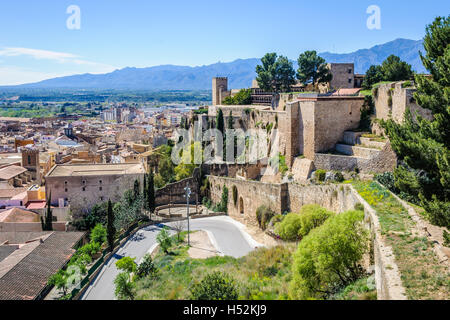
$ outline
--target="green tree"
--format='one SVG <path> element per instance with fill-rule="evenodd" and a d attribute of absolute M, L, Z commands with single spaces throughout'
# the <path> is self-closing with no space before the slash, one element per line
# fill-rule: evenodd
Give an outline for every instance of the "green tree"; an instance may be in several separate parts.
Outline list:
<path fill-rule="evenodd" d="M 228 275 L 224 273 L 217 271 L 207 275 L 200 283 L 195 284 L 190 288 L 192 300 L 238 300 L 238 288 L 234 279 Z"/>
<path fill-rule="evenodd" d="M 277 92 L 278 88 L 276 83 L 277 75 L 277 63 L 276 65 L 277 57 L 277 53 L 267 53 L 261 60 L 262 65 L 257 65 L 256 69 L 257 77 L 256 79 L 258 83 L 260 89 L 266 92 Z"/>
<path fill-rule="evenodd" d="M 297 83 L 295 78 L 296 74 L 291 61 L 287 57 L 283 56 L 279 56 L 277 60 L 276 79 L 277 87 L 277 91 L 284 92 L 291 92 L 291 86 Z"/>
<path fill-rule="evenodd" d="M 140 192 L 140 183 L 138 179 L 136 179 L 134 183 L 133 192 L 133 199 L 135 200 L 139 197 L 141 193 Z"/>
<path fill-rule="evenodd" d="M 146 254 L 143 259 L 143 260 L 138 266 L 136 270 L 136 276 L 140 279 L 151 276 L 153 278 L 157 276 L 158 270 L 154 264 L 152 260 L 151 255 L 147 254 Z"/>
<path fill-rule="evenodd" d="M 196 149 L 202 152 L 202 147 L 201 142 L 194 142 L 189 145 L 184 147 L 182 151 L 181 158 L 181 162 L 175 169 L 175 176 L 176 182 L 187 178 L 192 177 L 194 171 L 199 165 L 195 163 L 195 153 Z"/>
<path fill-rule="evenodd" d="M 107 214 L 107 240 L 109 248 L 109 249 L 112 253 L 114 246 L 116 232 L 115 225 L 115 219 L 112 205 L 111 200 L 108 201 Z"/>
<path fill-rule="evenodd" d="M 124 257 L 116 262 L 116 265 L 117 269 L 124 271 L 128 273 L 133 273 L 136 271 L 137 267 L 137 266 L 134 260 L 136 259 L 134 258 L 128 257 Z"/>
<path fill-rule="evenodd" d="M 69 274 L 66 271 L 61 269 L 56 274 L 52 275 L 48 281 L 48 284 L 51 285 L 55 286 L 56 288 L 60 290 L 62 289 L 63 291 L 63 296 L 67 295 L 68 281 Z"/>
<path fill-rule="evenodd" d="M 328 82 L 332 80 L 332 76 L 331 72 L 326 63 L 325 59 L 317 55 L 317 51 L 306 51 L 299 55 L 298 62 L 297 79 L 301 82 L 305 84 L 311 83 L 315 86 L 317 83 Z"/>
<path fill-rule="evenodd" d="M 360 264 L 361 260 L 368 249 L 368 232 L 362 224 L 364 213 L 360 211 L 350 211 L 331 217 L 321 226 L 313 230 L 300 242 L 294 256 L 293 269 L 293 277 L 290 286 L 290 292 L 291 298 L 300 300 L 312 298 L 319 299 L 324 299 L 337 292 L 342 288 L 358 279 L 363 275 L 364 271 Z"/>
<path fill-rule="evenodd" d="M 160 246 L 161 250 L 163 250 L 164 253 L 168 254 L 169 252 L 169 250 L 172 244 L 172 240 L 170 237 L 170 235 L 166 227 L 164 227 L 157 236 L 157 242 Z"/>
<path fill-rule="evenodd" d="M 388 81 L 395 81 L 408 80 L 412 79 L 414 75 L 411 66 L 407 63 L 403 61 L 397 56 L 391 55 L 383 62 L 381 66 L 381 70 L 383 74 L 383 80 Z"/>
<path fill-rule="evenodd" d="M 175 175 L 174 166 L 170 156 L 166 155 L 162 156 L 158 164 L 158 173 L 155 178 L 155 186 L 158 188 L 164 187 L 165 185 L 174 181 L 175 179 Z"/>
<path fill-rule="evenodd" d="M 106 242 L 107 238 L 107 230 L 101 225 L 103 224 L 97 224 L 91 232 L 90 238 L 91 236 L 91 241 L 97 243 L 101 245 Z"/>
<path fill-rule="evenodd" d="M 426 28 L 426 34 L 424 40 L 425 55 L 420 53 L 423 64 L 432 76 L 415 75 L 417 89 L 414 98 L 421 107 L 433 111 L 433 120 L 427 120 L 417 115 L 415 120 L 410 111 L 406 111 L 404 123 L 398 124 L 391 120 L 382 123 L 391 142 L 392 147 L 401 162 L 400 166 L 394 170 L 395 185 L 399 190 L 418 198 L 422 207 L 426 210 L 431 222 L 440 226 L 450 227 L 450 125 L 450 76 L 450 16 L 436 18 L 434 22 Z"/>
<path fill-rule="evenodd" d="M 223 136 L 225 126 L 224 123 L 224 117 L 222 109 L 219 108 L 217 112 L 216 119 L 216 129 L 218 129 L 222 134 Z"/>
<path fill-rule="evenodd" d="M 154 176 L 153 169 L 151 169 L 149 175 L 148 173 L 147 193 L 147 198 L 146 196 L 147 202 L 147 207 L 149 211 L 153 213 L 155 209 L 155 195 Z"/>
<path fill-rule="evenodd" d="M 287 57 L 279 56 L 275 53 L 267 53 L 261 60 L 261 64 L 256 67 L 257 78 L 256 79 L 260 88 L 264 91 L 277 93 L 282 92 L 287 92 L 291 91 L 291 86 L 296 83 L 295 78 L 295 71 L 292 64 Z"/>
<path fill-rule="evenodd" d="M 378 83 L 384 80 L 384 77 L 383 72 L 381 66 L 377 65 L 372 65 L 366 72 L 362 85 L 363 89 L 370 90 L 374 84 Z"/>
<path fill-rule="evenodd" d="M 46 208 L 45 221 L 41 216 L 41 222 L 43 231 L 52 231 L 53 229 L 53 218 L 51 206 L 50 200 L 51 202 L 51 191 L 47 200 Z"/>
<path fill-rule="evenodd" d="M 301 228 L 301 218 L 299 214 L 295 213 L 290 213 L 275 227 L 275 233 L 280 236 L 280 238 L 286 241 L 294 241 L 299 239 L 299 231 Z"/>
<path fill-rule="evenodd" d="M 135 285 L 132 281 L 131 282 L 130 276 L 127 272 L 123 272 L 118 275 L 114 281 L 115 287 L 115 294 L 118 299 L 123 300 L 134 300 L 135 296 L 135 291 L 134 293 Z"/>
<path fill-rule="evenodd" d="M 232 130 L 233 128 L 233 120 L 232 111 L 230 111 L 229 116 L 227 122 L 228 122 L 227 125 L 228 129 Z"/>
<path fill-rule="evenodd" d="M 250 105 L 252 101 L 251 95 L 252 91 L 251 89 L 242 89 L 234 96 L 229 96 L 224 99 L 223 104 L 226 105 Z"/>
<path fill-rule="evenodd" d="M 318 205 L 312 204 L 314 205 L 306 205 L 302 207 L 299 213 L 301 225 L 300 231 L 299 229 L 298 233 L 299 237 L 303 238 L 308 235 L 310 231 L 318 227 L 324 223 L 328 219 L 335 214 Z"/>

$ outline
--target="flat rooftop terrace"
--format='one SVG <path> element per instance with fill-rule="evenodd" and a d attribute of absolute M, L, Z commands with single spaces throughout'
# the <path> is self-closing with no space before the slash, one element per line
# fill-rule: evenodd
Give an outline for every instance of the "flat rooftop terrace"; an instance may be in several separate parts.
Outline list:
<path fill-rule="evenodd" d="M 130 174 L 134 174 L 145 173 L 145 169 L 141 163 L 123 163 L 119 164 L 81 164 L 59 165 L 55 165 L 50 171 L 47 175 L 47 177 L 56 177 L 79 176 L 90 176 L 113 175 Z"/>

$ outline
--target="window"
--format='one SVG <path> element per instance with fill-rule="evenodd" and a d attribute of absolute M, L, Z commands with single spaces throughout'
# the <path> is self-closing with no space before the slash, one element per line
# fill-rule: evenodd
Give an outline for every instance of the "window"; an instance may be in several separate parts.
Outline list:
<path fill-rule="evenodd" d="M 65 188 L 65 192 L 68 192 L 68 190 L 69 189 Z"/>
<path fill-rule="evenodd" d="M 348 72 L 350 75 L 352 73 L 352 69 L 349 69 Z"/>
<path fill-rule="evenodd" d="M 352 79 L 350 79 L 349 78 L 348 83 L 352 83 Z"/>
<path fill-rule="evenodd" d="M 31 162 L 31 157 L 32 156 L 28 155 L 28 163 L 30 166 Z"/>
<path fill-rule="evenodd" d="M 84 180 L 82 181 L 83 185 L 86 185 L 86 181 Z"/>
<path fill-rule="evenodd" d="M 66 185 L 69 183 L 66 181 L 63 183 Z"/>
<path fill-rule="evenodd" d="M 104 198 L 102 197 L 100 197 L 100 201 L 104 201 Z"/>
<path fill-rule="evenodd" d="M 99 191 L 102 191 L 102 187 L 99 187 Z"/>
<path fill-rule="evenodd" d="M 85 186 L 84 188 L 83 186 L 82 191 L 85 192 L 86 190 Z"/>
<path fill-rule="evenodd" d="M 102 184 L 102 180 L 101 181 L 100 179 L 99 184 Z"/>

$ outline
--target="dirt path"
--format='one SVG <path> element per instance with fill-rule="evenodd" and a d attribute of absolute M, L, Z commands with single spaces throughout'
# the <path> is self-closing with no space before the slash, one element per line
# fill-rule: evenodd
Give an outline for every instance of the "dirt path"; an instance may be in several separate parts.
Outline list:
<path fill-rule="evenodd" d="M 191 234 L 190 237 L 191 248 L 187 251 L 190 257 L 196 259 L 204 259 L 212 257 L 219 255 L 219 253 L 211 242 L 211 241 L 206 231 L 198 231 Z"/>

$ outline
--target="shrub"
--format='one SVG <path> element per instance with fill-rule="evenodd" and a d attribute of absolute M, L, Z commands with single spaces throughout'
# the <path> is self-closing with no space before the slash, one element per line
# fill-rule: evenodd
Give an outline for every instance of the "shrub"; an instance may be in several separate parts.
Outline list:
<path fill-rule="evenodd" d="M 445 229 L 443 232 L 444 243 L 442 244 L 447 247 L 450 247 L 450 233 L 448 233 Z"/>
<path fill-rule="evenodd" d="M 299 238 L 305 237 L 311 230 L 320 226 L 330 217 L 335 214 L 329 211 L 322 207 L 318 205 L 306 205 L 301 208 L 300 213 L 300 217 L 301 227 L 298 233 Z"/>
<path fill-rule="evenodd" d="M 206 276 L 200 283 L 194 284 L 190 290 L 192 300 L 238 300 L 238 289 L 233 278 L 226 274 L 221 272 L 216 271 Z"/>
<path fill-rule="evenodd" d="M 97 224 L 92 231 L 90 236 L 92 242 L 95 242 L 101 245 L 106 242 L 107 234 L 106 228 L 103 227 L 102 224 Z"/>
<path fill-rule="evenodd" d="M 361 211 L 349 211 L 329 218 L 322 226 L 315 229 L 299 243 L 297 250 L 294 255 L 293 276 L 290 286 L 290 294 L 292 299 L 321 299 L 326 298 L 360 278 L 364 271 L 359 263 L 368 249 L 368 231 L 364 229 L 362 222 L 364 215 Z"/>
<path fill-rule="evenodd" d="M 229 191 L 227 187 L 224 184 L 222 194 L 221 201 L 218 205 L 214 206 L 213 211 L 218 212 L 222 212 L 227 213 L 228 211 L 228 195 Z"/>
<path fill-rule="evenodd" d="M 354 209 L 360 211 L 364 212 L 365 210 L 364 205 L 361 203 L 357 203 L 356 205 L 355 203 Z"/>
<path fill-rule="evenodd" d="M 340 171 L 336 171 L 335 173 L 334 171 L 334 177 L 335 181 L 340 183 L 344 181 L 345 180 L 343 175 Z"/>
<path fill-rule="evenodd" d="M 143 259 L 143 260 L 138 266 L 136 271 L 136 275 L 138 278 L 142 278 L 150 276 L 151 278 L 156 277 L 158 270 L 154 264 L 150 255 L 146 254 Z"/>
<path fill-rule="evenodd" d="M 320 182 L 323 182 L 325 179 L 326 175 L 326 171 L 321 169 L 315 171 L 315 179 Z"/>
<path fill-rule="evenodd" d="M 101 246 L 99 243 L 95 242 L 90 242 L 90 243 L 85 245 L 78 250 L 78 253 L 81 255 L 86 254 L 90 256 L 91 257 L 98 253 L 100 251 L 101 247 Z"/>
<path fill-rule="evenodd" d="M 164 227 L 157 236 L 157 238 L 156 239 L 158 244 L 159 244 L 162 251 L 167 254 L 169 252 L 168 251 L 172 245 L 172 240 L 166 227 Z"/>
<path fill-rule="evenodd" d="M 268 225 L 268 227 L 275 227 L 278 223 L 282 222 L 285 217 L 284 215 L 278 214 L 274 216 L 273 216 Z"/>
<path fill-rule="evenodd" d="M 236 206 L 238 198 L 238 194 L 237 187 L 235 186 L 233 186 L 232 190 L 233 202 L 235 206 Z"/>
<path fill-rule="evenodd" d="M 271 209 L 264 205 L 261 206 L 256 209 L 256 215 L 259 226 L 262 230 L 266 230 L 268 224 L 272 218 L 275 214 Z"/>
<path fill-rule="evenodd" d="M 281 222 L 277 225 L 275 230 L 276 234 L 280 236 L 280 238 L 286 241 L 294 241 L 299 239 L 298 233 L 301 228 L 301 218 L 299 214 L 293 213 L 289 213 L 283 220 L 282 222 Z"/>

